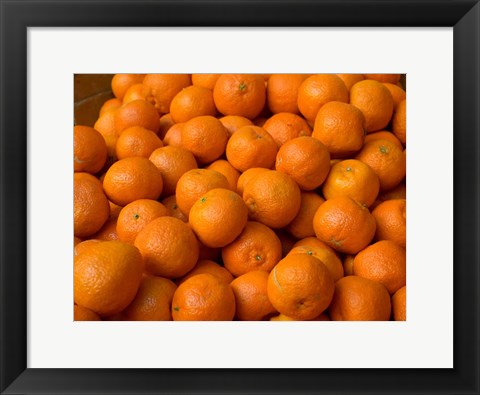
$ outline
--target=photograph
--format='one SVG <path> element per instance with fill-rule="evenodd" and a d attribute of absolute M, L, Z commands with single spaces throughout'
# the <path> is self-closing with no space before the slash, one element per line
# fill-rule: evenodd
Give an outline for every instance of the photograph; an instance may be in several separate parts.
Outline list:
<path fill-rule="evenodd" d="M 406 309 L 406 84 L 406 74 L 159 74 L 75 74 L 74 79 L 73 169 L 74 173 L 74 321 L 406 321 Z"/>

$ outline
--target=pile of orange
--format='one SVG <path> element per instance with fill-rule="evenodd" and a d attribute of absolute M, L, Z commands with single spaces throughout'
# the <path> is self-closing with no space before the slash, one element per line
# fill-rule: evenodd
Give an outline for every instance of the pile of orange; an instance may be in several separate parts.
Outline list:
<path fill-rule="evenodd" d="M 75 125 L 74 129 L 74 320 L 261 320 L 284 321 L 307 320 L 406 320 L 406 94 L 398 74 L 322 74 L 315 75 L 267 74 L 116 74 L 112 80 L 113 98 L 104 103 L 94 126 Z"/>

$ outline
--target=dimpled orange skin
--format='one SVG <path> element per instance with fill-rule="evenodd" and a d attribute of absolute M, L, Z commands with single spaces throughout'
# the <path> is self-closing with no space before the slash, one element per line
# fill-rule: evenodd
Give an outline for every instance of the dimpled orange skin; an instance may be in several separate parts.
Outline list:
<path fill-rule="evenodd" d="M 147 74 L 143 81 L 143 89 L 142 93 L 147 101 L 153 104 L 159 113 L 165 114 L 169 112 L 171 102 L 177 93 L 191 84 L 191 77 L 187 74 Z"/>
<path fill-rule="evenodd" d="M 314 218 L 314 228 L 317 238 L 326 243 L 331 247 L 338 251 L 349 254 L 354 254 L 362 250 L 370 243 L 374 236 L 376 227 L 375 219 L 366 207 L 348 197 L 337 197 L 328 200 L 320 206 Z"/>
<path fill-rule="evenodd" d="M 406 321 L 406 285 L 398 290 L 392 297 L 392 313 L 394 321 Z"/>
<path fill-rule="evenodd" d="M 324 199 L 314 192 L 301 192 L 301 204 L 300 209 L 297 215 L 285 228 L 286 231 L 294 237 L 298 239 L 315 236 L 313 225 L 313 219 L 315 214 L 318 209 L 325 201 Z"/>
<path fill-rule="evenodd" d="M 207 88 L 213 91 L 215 85 L 217 81 L 221 74 L 193 74 L 191 75 L 192 83 L 193 85 L 202 87 Z"/>
<path fill-rule="evenodd" d="M 377 131 L 379 132 L 374 132 L 369 134 L 365 137 L 364 144 L 366 144 L 371 141 L 375 140 L 382 139 L 388 140 L 396 144 L 399 148 L 403 149 L 403 146 L 399 139 L 391 132 L 387 131 Z"/>
<path fill-rule="evenodd" d="M 120 312 L 129 305 L 134 298 L 140 284 L 144 266 L 141 254 L 135 246 L 117 241 L 107 241 L 93 244 L 81 254 L 75 256 L 74 265 L 74 295 L 75 303 L 91 310 L 100 315 L 112 315 Z"/>
<path fill-rule="evenodd" d="M 181 130 L 181 143 L 183 147 L 192 152 L 198 162 L 203 164 L 212 162 L 220 157 L 225 151 L 228 139 L 228 133 L 224 126 L 218 119 L 211 116 L 206 115 L 193 118 L 184 124 Z"/>
<path fill-rule="evenodd" d="M 302 83 L 299 89 L 297 103 L 301 114 L 309 121 L 314 122 L 318 112 L 323 105 L 331 101 L 338 101 L 346 103 L 348 102 L 348 91 L 346 86 L 342 80 L 335 74 L 318 74 L 309 77 Z"/>
<path fill-rule="evenodd" d="M 308 77 L 308 75 L 302 74 L 274 74 L 269 77 L 267 85 L 267 105 L 271 112 L 275 114 L 277 113 L 286 112 L 298 114 L 299 110 L 297 104 L 298 90 L 303 81 Z"/>
<path fill-rule="evenodd" d="M 210 190 L 216 188 L 224 188 L 228 189 L 229 185 L 228 181 L 224 175 L 216 171 L 207 169 L 192 169 L 183 174 L 178 181 L 175 194 L 178 207 L 188 217 L 191 208 L 198 199 L 204 194 Z"/>
<path fill-rule="evenodd" d="M 123 159 L 129 157 L 138 156 L 148 158 L 154 150 L 163 146 L 162 141 L 153 131 L 137 126 L 126 128 L 117 139 L 115 151 L 117 159 Z"/>
<path fill-rule="evenodd" d="M 116 231 L 117 229 L 118 236 L 121 241 L 133 244 L 138 233 L 151 221 L 161 216 L 169 215 L 167 208 L 161 203 L 157 201 L 148 199 L 139 199 L 123 207 L 118 217 Z"/>
<path fill-rule="evenodd" d="M 232 191 L 236 191 L 237 187 L 237 183 L 240 175 L 240 172 L 235 169 L 228 161 L 223 159 L 219 159 L 207 166 L 206 169 L 214 170 L 224 175 L 226 178 Z"/>
<path fill-rule="evenodd" d="M 229 284 L 210 274 L 199 274 L 188 279 L 179 286 L 174 295 L 172 303 L 172 312 L 173 320 L 178 321 L 229 321 L 233 320 L 235 312 L 235 296 Z"/>
<path fill-rule="evenodd" d="M 138 199 L 151 199 L 155 200 L 159 198 L 161 194 L 163 186 L 163 180 L 160 172 L 154 164 L 146 158 L 140 157 L 129 157 L 116 162 L 107 170 L 103 183 L 103 187 L 108 198 L 117 205 L 124 206 Z"/>
<path fill-rule="evenodd" d="M 267 291 L 267 286 L 269 274 L 264 271 L 252 271 L 236 278 L 231 283 L 231 287 L 234 293 L 236 309 L 235 318 L 245 321 L 257 321 L 264 320 L 277 313 L 275 309 L 268 298 Z"/>
<path fill-rule="evenodd" d="M 157 149 L 150 155 L 149 159 L 159 170 L 162 176 L 163 184 L 162 196 L 170 196 L 175 194 L 176 186 L 180 177 L 188 171 L 198 167 L 196 160 L 191 152 L 181 147 L 170 146 L 166 146 Z"/>
<path fill-rule="evenodd" d="M 89 173 L 74 173 L 74 236 L 81 238 L 88 237 L 100 230 L 109 217 L 110 209 L 107 197 L 104 193 L 100 181 Z"/>
<path fill-rule="evenodd" d="M 394 103 L 394 109 L 396 109 L 399 103 L 404 100 L 406 99 L 406 92 L 402 88 L 397 85 L 390 83 L 384 83 L 383 85 L 389 90 L 392 96 Z"/>
<path fill-rule="evenodd" d="M 349 91 L 354 84 L 365 79 L 365 76 L 362 74 L 336 74 L 345 84 L 348 90 Z"/>
<path fill-rule="evenodd" d="M 333 165 L 327 178 L 322 186 L 322 191 L 324 196 L 327 200 L 335 197 L 344 196 L 352 198 L 369 207 L 373 204 L 378 195 L 380 186 L 379 180 L 375 172 L 366 164 L 358 160 L 348 159 Z"/>
<path fill-rule="evenodd" d="M 217 277 L 228 284 L 234 279 L 233 275 L 225 268 L 214 261 L 206 259 L 200 259 L 192 270 L 190 271 L 184 276 L 177 280 L 177 284 L 179 285 L 189 278 L 199 274 L 211 274 Z"/>
<path fill-rule="evenodd" d="M 143 79 L 144 79 L 145 75 L 141 74 L 115 74 L 111 81 L 111 85 L 112 91 L 116 98 L 122 100 L 124 97 L 128 89 L 132 86 L 136 84 L 142 83 Z"/>
<path fill-rule="evenodd" d="M 406 248 L 406 199 L 393 199 L 391 200 L 387 200 L 379 204 L 372 212 L 372 214 L 375 218 L 377 225 L 375 237 L 376 240 L 391 240 L 395 242 L 400 246 Z"/>
<path fill-rule="evenodd" d="M 245 185 L 255 176 L 260 173 L 265 172 L 270 170 L 266 168 L 251 168 L 241 173 L 237 181 L 237 185 L 236 189 L 237 193 L 238 193 L 243 196 L 243 193 Z"/>
<path fill-rule="evenodd" d="M 295 218 L 299 211 L 301 203 L 301 195 L 300 188 L 288 175 L 272 170 L 267 172 L 262 172 L 253 177 L 244 187 L 243 198 L 249 210 L 249 215 L 250 219 L 263 223 L 268 226 L 275 229 L 283 228 Z"/>
<path fill-rule="evenodd" d="M 341 279 L 335 283 L 335 291 L 332 302 L 329 307 L 328 312 L 332 320 L 337 321 L 387 321 L 390 319 L 391 309 L 390 295 L 384 286 L 379 282 L 356 276 L 348 276 Z"/>
<path fill-rule="evenodd" d="M 254 167 L 271 168 L 274 166 L 275 160 L 277 153 L 277 146 L 270 134 L 263 128 L 256 126 L 244 126 L 236 131 L 230 138 L 226 146 L 226 154 L 227 160 L 231 163 L 233 167 L 242 172 Z"/>
<path fill-rule="evenodd" d="M 236 115 L 245 117 L 249 119 L 253 119 L 257 117 L 264 107 L 266 98 L 266 92 L 264 80 L 262 76 L 254 74 L 223 74 L 218 78 L 213 91 L 214 99 L 217 109 L 224 115 Z"/>
<path fill-rule="evenodd" d="M 199 249 L 198 242 L 193 232 L 187 224 L 177 218 L 165 216 L 156 219 L 147 224 L 139 233 L 136 238 L 134 244 L 140 251 L 144 259 L 146 270 L 155 275 L 168 278 L 176 278 L 181 277 L 190 271 L 195 265 L 198 259 L 199 253 Z"/>
<path fill-rule="evenodd" d="M 361 110 L 365 118 L 365 128 L 368 133 L 380 130 L 386 127 L 389 123 L 393 113 L 393 99 L 390 92 L 382 83 L 372 80 L 365 80 L 357 83 L 350 89 L 350 103 Z"/>
<path fill-rule="evenodd" d="M 145 275 L 142 279 L 137 293 L 133 301 L 123 312 L 127 320 L 132 321 L 171 321 L 171 304 L 174 293 L 177 287 L 175 283 L 168 279 L 160 277 Z"/>
<path fill-rule="evenodd" d="M 390 294 L 394 293 L 400 288 L 406 285 L 406 253 L 404 248 L 389 240 L 382 240 L 367 247 L 356 255 L 353 264 L 353 274 L 362 277 L 382 283 L 386 288 Z"/>
<path fill-rule="evenodd" d="M 395 84 L 399 82 L 400 80 L 401 74 L 365 74 L 365 78 L 378 81 L 384 83 L 390 83 Z"/>
<path fill-rule="evenodd" d="M 311 128 L 305 119 L 298 115 L 293 113 L 281 112 L 274 115 L 266 120 L 263 127 L 272 137 L 279 148 L 288 141 L 301 136 L 311 136 L 312 132 Z"/>
<path fill-rule="evenodd" d="M 250 271 L 260 270 L 269 272 L 279 262 L 282 257 L 282 246 L 280 241 L 276 234 L 268 227 L 258 222 L 252 221 L 248 221 L 242 232 L 233 242 L 222 248 L 222 258 L 226 269 L 237 277 Z"/>
<path fill-rule="evenodd" d="M 74 305 L 74 321 L 99 321 L 101 320 L 100 316 L 96 313 L 84 307 L 78 305 Z"/>
<path fill-rule="evenodd" d="M 406 143 L 406 100 L 402 100 L 398 105 L 393 116 L 392 123 L 392 130 L 396 137 L 405 145 Z"/>
<path fill-rule="evenodd" d="M 107 159 L 107 147 L 104 139 L 100 133 L 92 127 L 78 125 L 74 127 L 74 172 L 86 172 L 94 174 L 100 171 L 104 165 Z"/>
<path fill-rule="evenodd" d="M 326 310 L 332 299 L 334 291 L 334 282 L 330 273 L 326 267 L 318 262 L 318 259 L 304 254 L 294 254 L 286 257 L 279 262 L 269 274 L 267 289 L 268 296 L 272 304 L 278 312 L 293 318 L 301 320 L 309 320 L 316 317 Z"/>
<path fill-rule="evenodd" d="M 134 100 L 124 105 L 116 110 L 113 115 L 114 117 L 114 123 L 115 129 L 119 134 L 126 129 L 133 126 L 140 126 L 153 131 L 153 132 L 158 133 L 160 125 L 160 118 L 154 106 L 143 100 Z"/>
<path fill-rule="evenodd" d="M 320 260 L 326 267 L 329 271 L 334 281 L 338 280 L 344 276 L 344 272 L 343 265 L 341 261 L 334 252 L 327 248 L 317 247 L 298 246 L 291 249 L 287 256 L 294 254 L 305 254 L 309 256 L 312 256 Z"/>
<path fill-rule="evenodd" d="M 191 119 L 198 116 L 209 115 L 213 116 L 217 113 L 213 99 L 213 94 L 211 90 L 207 88 L 192 85 L 181 90 L 173 99 L 170 105 L 170 113 L 172 118 L 175 123 L 186 122 Z"/>
<path fill-rule="evenodd" d="M 172 195 L 162 200 L 161 203 L 166 207 L 168 211 L 170 216 L 177 218 L 183 221 L 184 222 L 188 222 L 188 218 L 182 212 L 178 206 L 175 195 Z"/>
<path fill-rule="evenodd" d="M 238 129 L 244 126 L 252 126 L 254 125 L 252 121 L 251 121 L 247 118 L 239 116 L 231 115 L 227 116 L 226 116 L 219 118 L 219 119 L 227 130 L 229 135 L 230 136 L 234 134 Z"/>
<path fill-rule="evenodd" d="M 365 138 L 365 118 L 362 112 L 353 105 L 341 102 L 333 101 L 324 105 L 318 112 L 315 121 L 312 137 L 316 138 L 326 146 L 333 158 L 344 158 L 361 149 Z"/>
<path fill-rule="evenodd" d="M 404 178 L 406 174 L 406 157 L 404 151 L 398 147 L 398 145 L 387 140 L 382 139 L 378 139 L 365 144 L 361 151 L 357 154 L 355 158 L 367 164 L 374 170 L 378 177 L 380 182 L 380 192 L 387 191 L 396 187 Z"/>
<path fill-rule="evenodd" d="M 236 193 L 227 189 L 218 188 L 213 189 L 202 195 L 191 208 L 189 215 L 189 224 L 201 242 L 208 247 L 215 248 L 220 248 L 232 242 L 242 231 L 248 220 L 248 210 L 242 198 Z"/>
<path fill-rule="evenodd" d="M 291 177 L 297 184 L 301 190 L 308 191 L 314 190 L 322 184 L 328 175 L 330 168 L 330 155 L 326 147 L 320 142 L 313 137 L 303 136 L 291 140 L 283 144 L 280 148 L 276 157 L 275 168 L 278 172 L 284 173 Z"/>

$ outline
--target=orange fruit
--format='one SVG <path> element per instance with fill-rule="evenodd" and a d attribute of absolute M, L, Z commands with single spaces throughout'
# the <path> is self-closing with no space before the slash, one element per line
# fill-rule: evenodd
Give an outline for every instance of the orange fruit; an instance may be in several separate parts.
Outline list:
<path fill-rule="evenodd" d="M 396 109 L 399 103 L 404 100 L 406 99 L 406 93 L 404 89 L 403 89 L 399 86 L 395 84 L 389 83 L 384 83 L 383 85 L 389 90 L 392 96 L 394 104 L 394 109 Z"/>
<path fill-rule="evenodd" d="M 109 201 L 110 213 L 110 218 L 118 218 L 118 216 L 120 212 L 123 207 L 115 204 Z"/>
<path fill-rule="evenodd" d="M 80 238 L 76 237 L 74 237 L 74 249 L 80 242 L 81 244 L 82 240 Z"/>
<path fill-rule="evenodd" d="M 396 321 L 406 321 L 406 286 L 404 286 L 395 292 L 395 293 L 392 297 L 392 307 L 393 319 Z"/>
<path fill-rule="evenodd" d="M 140 126 L 153 131 L 154 133 L 158 133 L 160 125 L 159 116 L 154 106 L 145 100 L 134 100 L 117 109 L 114 113 L 114 125 L 117 133 L 121 134 L 126 129 L 133 126 Z"/>
<path fill-rule="evenodd" d="M 219 159 L 207 166 L 206 169 L 217 171 L 225 176 L 229 184 L 230 190 L 235 191 L 237 187 L 237 183 L 240 176 L 240 174 L 228 161 L 223 159 Z"/>
<path fill-rule="evenodd" d="M 112 98 L 103 103 L 99 111 L 99 116 L 103 115 L 103 114 L 112 109 L 116 109 L 122 106 L 122 100 L 121 100 L 117 98 Z"/>
<path fill-rule="evenodd" d="M 149 160 L 155 165 L 162 175 L 163 185 L 162 196 L 169 196 L 175 194 L 177 184 L 180 177 L 188 171 L 197 168 L 197 163 L 192 153 L 184 148 L 173 146 L 166 146 L 157 149 L 151 153 Z"/>
<path fill-rule="evenodd" d="M 74 305 L 74 321 L 100 321 L 101 319 L 99 315 L 91 310 L 84 307 L 78 305 Z"/>
<path fill-rule="evenodd" d="M 305 74 L 272 74 L 268 80 L 267 87 L 267 104 L 270 111 L 275 114 L 278 113 L 286 112 L 298 114 L 299 112 L 297 101 L 299 87 L 306 78 L 309 76 Z"/>
<path fill-rule="evenodd" d="M 210 274 L 215 276 L 224 281 L 228 284 L 230 284 L 234 277 L 232 275 L 229 271 L 217 263 L 211 260 L 205 259 L 200 259 L 197 263 L 193 269 L 184 276 L 176 281 L 180 284 L 189 278 L 199 274 Z"/>
<path fill-rule="evenodd" d="M 319 110 L 315 119 L 314 130 L 312 136 L 322 142 L 327 148 L 333 158 L 344 158 L 360 150 L 363 144 L 365 135 L 365 119 L 361 111 L 353 105 L 341 102 L 333 101 L 327 103 Z"/>
<path fill-rule="evenodd" d="M 207 88 L 196 86 L 190 86 L 181 90 L 173 99 L 170 105 L 170 114 L 174 123 L 186 122 L 195 117 L 206 115 L 214 116 L 216 113 L 216 108 L 213 99 L 213 94 L 211 90 Z"/>
<path fill-rule="evenodd" d="M 337 252 L 325 243 L 321 241 L 315 236 L 316 237 L 307 237 L 297 241 L 293 244 L 292 248 L 301 246 L 314 247 L 326 248 L 327 249 L 335 254 L 337 254 Z"/>
<path fill-rule="evenodd" d="M 143 264 L 142 257 L 137 248 L 131 245 L 117 241 L 106 241 L 94 244 L 74 258 L 74 295 L 75 303 L 91 310 L 100 315 L 112 315 L 120 312 L 130 304 L 134 298 L 140 284 L 143 270 Z"/>
<path fill-rule="evenodd" d="M 123 312 L 126 320 L 133 321 L 172 321 L 171 310 L 171 304 L 174 292 L 177 288 L 176 284 L 172 281 L 168 279 L 160 277 L 145 275 L 142 279 L 137 293 L 133 301 Z"/>
<path fill-rule="evenodd" d="M 188 279 L 179 285 L 173 297 L 172 306 L 172 312 L 173 320 L 178 321 L 229 321 L 233 320 L 235 312 L 235 297 L 229 284 L 210 274 L 198 274 Z"/>
<path fill-rule="evenodd" d="M 251 220 L 258 221 L 274 229 L 282 228 L 292 221 L 298 213 L 301 205 L 301 194 L 298 185 L 287 175 L 277 171 L 271 170 L 267 172 L 262 172 L 253 177 L 244 187 L 243 198 L 249 210 L 249 216 Z"/>
<path fill-rule="evenodd" d="M 163 140 L 164 145 L 174 146 L 178 147 L 182 147 L 181 133 L 185 123 L 178 123 L 171 126 L 166 133 Z"/>
<path fill-rule="evenodd" d="M 300 111 L 307 120 L 314 122 L 319 109 L 325 104 L 332 101 L 348 102 L 348 91 L 343 81 L 336 74 L 319 74 L 308 77 L 302 84 L 299 89 L 297 103 Z"/>
<path fill-rule="evenodd" d="M 275 158 L 277 153 L 277 146 L 270 134 L 263 128 L 256 126 L 244 126 L 236 131 L 230 138 L 226 146 L 226 154 L 227 160 L 231 163 L 233 167 L 242 172 L 255 167 L 272 168 L 275 162 Z"/>
<path fill-rule="evenodd" d="M 103 136 L 92 127 L 78 125 L 74 127 L 74 172 L 86 172 L 94 174 L 100 171 L 104 165 L 107 159 L 107 147 Z"/>
<path fill-rule="evenodd" d="M 364 144 L 374 140 L 383 139 L 388 140 L 396 144 L 399 148 L 403 149 L 402 143 L 400 141 L 394 134 L 388 131 L 377 131 L 379 132 L 374 132 L 369 134 L 365 137 Z"/>
<path fill-rule="evenodd" d="M 101 182 L 96 178 L 88 173 L 74 173 L 74 235 L 80 238 L 84 238 L 92 235 L 102 228 L 109 216 L 110 209 L 108 200 L 102 188 Z"/>
<path fill-rule="evenodd" d="M 215 85 L 217 81 L 221 74 L 193 74 L 191 75 L 192 85 L 207 88 L 213 91 Z"/>
<path fill-rule="evenodd" d="M 360 203 L 348 197 L 341 196 L 334 198 L 328 200 L 319 207 L 314 217 L 313 224 L 316 235 L 319 239 L 338 251 L 349 254 L 354 254 L 365 248 L 373 238 L 375 233 L 375 220 L 367 208 Z"/>
<path fill-rule="evenodd" d="M 207 169 L 192 169 L 183 174 L 177 182 L 176 193 L 176 198 L 178 206 L 183 213 L 188 217 L 191 208 L 198 199 L 207 192 L 215 188 L 223 188 L 228 189 L 229 185 L 228 181 L 224 175 L 216 171 Z"/>
<path fill-rule="evenodd" d="M 326 178 L 330 169 L 330 155 L 326 147 L 319 141 L 312 137 L 303 136 L 290 140 L 281 146 L 276 157 L 275 168 L 278 172 L 286 174 L 292 178 L 302 190 L 310 191 L 320 186 Z"/>
<path fill-rule="evenodd" d="M 353 274 L 365 278 L 379 282 L 383 284 L 390 294 L 394 294 L 397 290 L 406 285 L 406 253 L 404 248 L 389 240 L 382 240 L 367 247 L 356 255 L 353 264 Z"/>
<path fill-rule="evenodd" d="M 163 146 L 162 140 L 152 131 L 139 126 L 133 126 L 124 130 L 118 138 L 116 144 L 116 156 L 118 159 L 122 159 L 130 157 L 143 157 L 148 158 L 154 150 Z"/>
<path fill-rule="evenodd" d="M 189 223 L 199 240 L 208 247 L 216 248 L 223 247 L 233 241 L 242 231 L 248 220 L 248 210 L 242 198 L 236 193 L 230 190 L 221 188 L 215 188 L 202 195 L 194 204 L 190 209 L 189 218 Z"/>
<path fill-rule="evenodd" d="M 378 81 L 384 83 L 388 83 L 395 84 L 399 82 L 400 80 L 401 74 L 365 74 L 365 78 L 368 79 Z"/>
<path fill-rule="evenodd" d="M 361 151 L 357 154 L 355 158 L 365 163 L 372 168 L 379 178 L 381 192 L 395 188 L 404 178 L 406 174 L 406 158 L 404 152 L 395 143 L 382 139 L 378 139 L 365 144 Z"/>
<path fill-rule="evenodd" d="M 219 119 L 224 126 L 227 130 L 229 136 L 233 135 L 238 129 L 244 126 L 252 126 L 253 124 L 249 119 L 241 116 L 232 115 L 228 115 L 220 118 Z"/>
<path fill-rule="evenodd" d="M 85 240 L 76 245 L 74 249 L 74 256 L 81 254 L 82 252 L 86 250 L 93 244 L 101 242 L 100 240 L 94 239 L 87 239 L 89 240 Z"/>
<path fill-rule="evenodd" d="M 270 169 L 264 168 L 259 168 L 255 167 L 246 170 L 239 176 L 236 189 L 239 194 L 243 196 L 243 194 L 244 186 L 256 175 L 260 173 L 268 171 Z"/>
<path fill-rule="evenodd" d="M 336 74 L 344 83 L 346 86 L 348 91 L 350 91 L 351 87 L 356 83 L 365 79 L 364 75 L 362 74 Z"/>
<path fill-rule="evenodd" d="M 133 244 L 138 233 L 149 223 L 153 220 L 159 217 L 168 215 L 169 213 L 166 207 L 161 203 L 155 200 L 145 199 L 140 199 L 132 202 L 123 207 L 118 217 L 116 230 L 121 241 Z"/>
<path fill-rule="evenodd" d="M 184 222 L 188 222 L 188 218 L 182 212 L 178 206 L 176 202 L 176 195 L 172 195 L 162 200 L 161 202 L 167 209 L 169 213 L 169 216 L 171 216 L 181 220 Z"/>
<path fill-rule="evenodd" d="M 117 218 L 115 217 L 110 217 L 105 223 L 100 230 L 90 237 L 94 239 L 96 239 L 104 241 L 108 241 L 119 240 L 119 238 L 118 234 L 116 230 L 117 222 Z"/>
<path fill-rule="evenodd" d="M 406 143 L 406 100 L 402 100 L 398 105 L 393 116 L 392 123 L 392 130 L 396 137 L 405 145 Z"/>
<path fill-rule="evenodd" d="M 147 271 L 154 275 L 169 278 L 176 278 L 181 277 L 190 271 L 195 265 L 198 259 L 199 251 L 198 242 L 193 232 L 187 224 L 176 218 L 167 216 L 163 216 L 155 219 L 146 225 L 138 234 L 135 240 L 134 244 L 140 251 L 144 259 Z"/>
<path fill-rule="evenodd" d="M 357 83 L 350 89 L 350 103 L 362 111 L 365 118 L 365 129 L 368 133 L 380 130 L 386 127 L 390 121 L 393 113 L 393 98 L 389 91 L 382 83 L 372 80 L 365 80 Z"/>
<path fill-rule="evenodd" d="M 151 199 L 155 200 L 159 198 L 162 191 L 163 185 L 162 177 L 160 172 L 154 164 L 146 158 L 140 157 L 129 157 L 116 162 L 107 170 L 103 183 L 103 187 L 106 194 L 111 201 L 117 205 L 124 206 L 138 199 Z"/>
<path fill-rule="evenodd" d="M 224 115 L 236 115 L 245 117 L 249 119 L 253 119 L 258 116 L 264 107 L 266 99 L 266 90 L 264 81 L 262 76 L 255 74 L 222 74 L 217 80 L 213 92 L 215 104 L 218 110 Z"/>
<path fill-rule="evenodd" d="M 329 307 L 328 312 L 332 320 L 337 321 L 388 321 L 391 313 L 391 308 L 390 295 L 384 286 L 379 282 L 356 276 L 348 276 L 341 279 L 335 283 L 335 291 L 332 302 Z"/>
<path fill-rule="evenodd" d="M 260 270 L 268 272 L 279 262 L 282 256 L 282 248 L 280 240 L 272 230 L 259 222 L 249 221 L 246 225 L 241 233 L 233 242 L 222 248 L 222 257 L 225 268 L 236 277 L 251 271 Z"/>
<path fill-rule="evenodd" d="M 235 296 L 235 305 L 236 307 L 235 318 L 242 321 L 259 321 L 268 319 L 277 312 L 268 298 L 267 291 L 267 286 L 269 274 L 264 271 L 251 271 L 238 277 L 231 282 L 231 287 Z"/>
<path fill-rule="evenodd" d="M 278 263 L 269 274 L 267 288 L 268 298 L 276 310 L 280 313 L 299 320 L 309 320 L 316 317 L 326 310 L 332 299 L 335 285 L 331 275 L 326 266 L 320 263 L 317 258 L 304 254 L 293 254 L 287 256 Z"/>
<path fill-rule="evenodd" d="M 341 261 L 335 253 L 328 248 L 318 247 L 299 246 L 291 249 L 287 255 L 287 256 L 295 254 L 303 254 L 314 257 L 321 261 L 329 271 L 334 281 L 336 281 L 344 276 L 344 272 L 343 265 Z"/>
<path fill-rule="evenodd" d="M 327 200 L 333 198 L 342 196 L 349 197 L 368 207 L 372 205 L 378 195 L 380 186 L 379 180 L 374 170 L 364 163 L 355 159 L 348 159 L 333 165 L 327 178 L 323 184 L 322 189 L 323 195 Z"/>
<path fill-rule="evenodd" d="M 115 148 L 119 133 L 116 131 L 114 123 L 114 115 L 117 109 L 112 109 L 107 111 L 98 118 L 94 125 L 94 129 L 98 131 L 103 137 L 105 141 L 107 149 L 108 157 L 108 162 L 111 163 L 116 159 Z"/>
<path fill-rule="evenodd" d="M 181 143 L 183 147 L 192 152 L 199 163 L 210 163 L 219 158 L 224 153 L 228 138 L 228 133 L 223 125 L 218 119 L 211 116 L 206 115 L 193 118 L 184 124 L 181 130 Z"/>
<path fill-rule="evenodd" d="M 299 321 L 291 317 L 289 317 L 283 314 L 279 314 L 278 316 L 273 316 L 275 317 L 270 318 L 270 321 Z M 313 319 L 307 321 L 330 321 L 330 320 L 329 316 L 325 313 L 321 313 L 318 317 L 316 317 Z"/>
<path fill-rule="evenodd" d="M 345 255 L 343 262 L 344 274 L 346 276 L 354 275 L 353 274 L 353 264 L 355 256 L 356 255 Z"/>
<path fill-rule="evenodd" d="M 115 74 L 111 81 L 111 85 L 112 91 L 116 98 L 122 100 L 126 92 L 131 86 L 142 82 L 144 78 L 144 74 Z"/>
<path fill-rule="evenodd" d="M 372 212 L 372 214 L 376 221 L 376 229 L 375 240 L 389 240 L 393 241 L 402 247 L 406 247 L 406 199 L 393 199 L 391 200 L 387 200 L 379 204 Z"/>
<path fill-rule="evenodd" d="M 301 136 L 309 136 L 312 134 L 312 130 L 306 121 L 300 116 L 293 113 L 282 112 L 274 115 L 266 120 L 263 126 L 266 131 L 270 134 L 277 145 L 279 147 L 288 141 Z"/>
<path fill-rule="evenodd" d="M 300 209 L 297 215 L 285 228 L 286 231 L 294 237 L 298 239 L 302 239 L 307 237 L 316 236 L 313 227 L 313 218 L 320 205 L 324 203 L 325 200 L 317 194 L 313 192 L 301 192 L 301 202 Z"/>
<path fill-rule="evenodd" d="M 123 104 L 126 104 L 132 101 L 137 100 L 145 100 L 145 96 L 143 94 L 143 85 L 142 83 L 138 83 L 131 86 L 127 89 L 123 98 Z"/>
<path fill-rule="evenodd" d="M 160 126 L 158 134 L 162 139 L 163 140 L 164 139 L 166 134 L 171 127 L 175 125 L 175 122 L 173 122 L 172 117 L 170 113 L 161 116 L 159 120 L 160 124 Z"/>
<path fill-rule="evenodd" d="M 187 74 L 147 74 L 143 81 L 143 90 L 142 92 L 147 101 L 154 105 L 158 112 L 162 114 L 168 113 L 173 99 L 182 89 L 191 85 L 191 77 Z"/>

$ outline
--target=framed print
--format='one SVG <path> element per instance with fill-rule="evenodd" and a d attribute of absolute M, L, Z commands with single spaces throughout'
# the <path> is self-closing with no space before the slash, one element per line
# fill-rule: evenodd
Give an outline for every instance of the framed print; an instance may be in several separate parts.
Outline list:
<path fill-rule="evenodd" d="M 256 2 L 160 1 L 1 1 L 2 28 L 1 109 L 1 263 L 0 392 L 5 393 L 351 393 L 478 393 L 479 277 L 479 134 L 480 6 L 477 1 L 354 1 L 260 1 Z M 378 323 L 300 322 L 280 324 L 263 322 L 202 323 L 76 322 L 72 319 L 72 186 L 71 163 L 74 75 L 133 73 L 195 73 L 398 73 L 406 75 L 409 108 L 408 193 L 409 199 L 407 269 L 409 318 L 404 323 L 387 321 Z"/>

